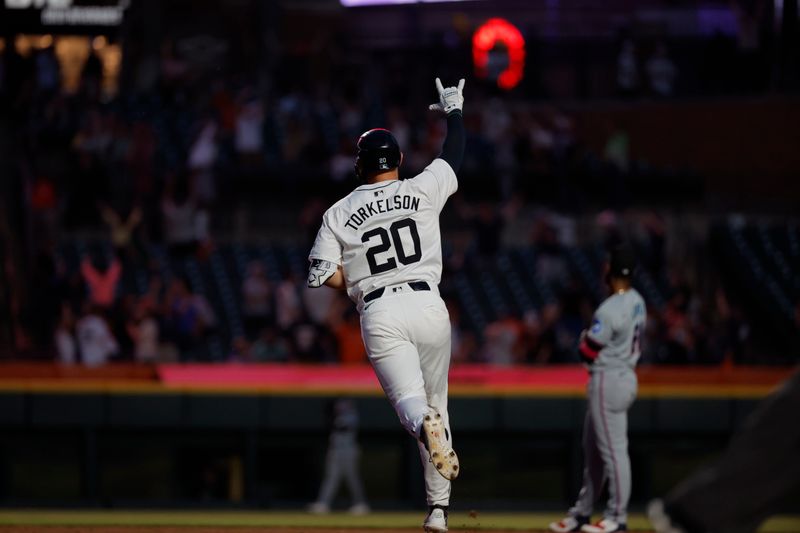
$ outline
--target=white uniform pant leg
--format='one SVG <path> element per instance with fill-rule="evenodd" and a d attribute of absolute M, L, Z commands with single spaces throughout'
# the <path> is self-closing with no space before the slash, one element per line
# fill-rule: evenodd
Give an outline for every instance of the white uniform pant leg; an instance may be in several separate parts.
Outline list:
<path fill-rule="evenodd" d="M 450 358 L 450 328 L 449 315 L 441 298 L 433 291 L 409 292 L 397 297 L 384 297 L 369 305 L 361 314 L 362 334 L 369 359 L 385 393 L 395 409 L 402 424 L 415 438 L 419 437 L 423 417 L 428 412 L 429 404 L 440 410 L 450 435 L 447 407 L 447 376 Z M 429 454 L 420 443 L 420 452 L 425 473 L 427 499 L 429 504 L 448 505 L 451 484 L 439 474 L 430 462 Z"/>
<path fill-rule="evenodd" d="M 604 464 L 599 452 L 590 410 L 586 411 L 583 432 L 583 441 L 584 463 L 582 486 L 575 504 L 567 513 L 571 516 L 590 516 L 593 510 L 593 506 L 599 495 L 606 480 Z"/>
<path fill-rule="evenodd" d="M 442 416 L 447 433 L 448 440 L 452 447 L 452 433 L 449 422 L 448 403 L 448 377 L 451 354 L 451 338 L 449 314 L 444 303 L 438 295 L 431 293 L 424 303 L 423 312 L 417 319 L 421 322 L 425 322 L 427 326 L 414 329 L 418 335 L 416 342 L 419 350 L 421 366 L 428 404 L 437 409 Z M 429 453 L 421 443 L 419 443 L 420 454 L 424 470 L 427 504 L 448 506 L 451 490 L 451 482 L 442 477 L 431 462 Z"/>
<path fill-rule="evenodd" d="M 598 449 L 603 461 L 609 489 L 609 500 L 604 516 L 619 523 L 627 523 L 627 507 L 631 492 L 631 471 L 628 450 L 627 423 L 627 411 L 635 399 L 636 393 L 636 377 L 633 372 L 626 370 L 615 370 L 610 369 L 597 372 L 593 375 L 590 384 L 590 399 L 589 403 Z"/>
<path fill-rule="evenodd" d="M 422 420 L 428 408 L 418 349 L 411 340 L 406 322 L 406 306 L 403 302 L 409 298 L 405 295 L 401 297 L 384 297 L 372 303 L 362 312 L 361 319 L 362 336 L 369 360 L 386 395 L 396 412 L 404 428 L 416 438 L 419 434 Z"/>

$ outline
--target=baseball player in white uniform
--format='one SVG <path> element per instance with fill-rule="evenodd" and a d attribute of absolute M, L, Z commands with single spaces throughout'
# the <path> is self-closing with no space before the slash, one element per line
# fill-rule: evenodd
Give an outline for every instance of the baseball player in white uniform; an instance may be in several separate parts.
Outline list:
<path fill-rule="evenodd" d="M 370 129 L 359 138 L 355 171 L 364 183 L 327 210 L 310 254 L 309 287 L 324 285 L 345 289 L 360 313 L 362 336 L 370 361 L 381 385 L 405 429 L 418 440 L 423 465 L 429 512 L 422 527 L 428 532 L 446 532 L 451 482 L 459 473 L 458 458 L 453 450 L 447 408 L 448 376 L 450 357 L 450 324 L 448 312 L 438 292 L 442 266 L 442 257 L 439 215 L 446 201 L 457 189 L 456 175 L 464 155 L 465 134 L 462 116 L 464 79 L 455 87 L 444 88 L 437 77 L 438 102 L 429 108 L 446 113 L 448 129 L 441 155 L 412 179 L 399 180 L 398 168 L 402 162 L 402 154 L 394 136 L 386 129 Z"/>
<path fill-rule="evenodd" d="M 582 333 L 578 351 L 588 366 L 590 375 L 587 391 L 588 406 L 583 433 L 584 461 L 583 484 L 576 502 L 563 520 L 549 524 L 551 532 L 561 533 L 581 531 L 585 533 L 606 533 L 627 531 L 627 506 L 631 490 L 631 475 L 627 435 L 627 412 L 636 397 L 637 385 L 635 367 L 641 353 L 641 342 L 646 320 L 646 309 L 644 300 L 631 284 L 635 263 L 633 253 L 626 247 L 618 247 L 611 252 L 606 274 L 606 279 L 612 293 L 597 309 L 590 329 Z M 589 524 L 594 504 L 607 481 L 610 497 L 603 518 L 595 524 Z"/>

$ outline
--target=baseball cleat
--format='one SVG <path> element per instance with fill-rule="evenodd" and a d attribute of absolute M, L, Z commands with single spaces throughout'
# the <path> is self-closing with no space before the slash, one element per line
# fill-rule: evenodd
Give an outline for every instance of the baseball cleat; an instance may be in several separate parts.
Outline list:
<path fill-rule="evenodd" d="M 365 503 L 358 503 L 351 506 L 348 511 L 349 514 L 359 516 L 369 514 L 371 510 L 369 506 Z"/>
<path fill-rule="evenodd" d="M 330 506 L 324 502 L 313 502 L 307 506 L 307 511 L 312 514 L 327 514 L 331 512 Z"/>
<path fill-rule="evenodd" d="M 568 516 L 557 522 L 553 522 L 549 524 L 549 531 L 556 533 L 566 533 L 579 532 L 583 526 L 589 523 L 589 517 L 585 516 Z"/>
<path fill-rule="evenodd" d="M 435 507 L 430 510 L 429 514 L 423 524 L 423 528 L 426 533 L 444 533 L 448 531 L 447 520 L 448 511 L 439 507 Z"/>
<path fill-rule="evenodd" d="M 618 523 L 610 519 L 603 519 L 593 524 L 586 524 L 581 527 L 580 531 L 584 533 L 613 533 L 627 531 L 626 524 Z"/>
<path fill-rule="evenodd" d="M 459 463 L 457 455 L 451 447 L 447 439 L 446 432 L 441 414 L 433 408 L 423 419 L 421 438 L 426 448 L 430 454 L 430 459 L 439 474 L 448 480 L 454 480 L 459 474 Z"/>

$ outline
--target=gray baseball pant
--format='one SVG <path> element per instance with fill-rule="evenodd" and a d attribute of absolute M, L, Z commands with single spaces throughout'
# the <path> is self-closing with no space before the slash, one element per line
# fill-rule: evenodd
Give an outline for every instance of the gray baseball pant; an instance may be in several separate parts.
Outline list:
<path fill-rule="evenodd" d="M 353 505 L 366 503 L 363 486 L 359 474 L 358 461 L 360 453 L 357 445 L 348 445 L 329 448 L 327 453 L 324 478 L 321 485 L 318 502 L 322 502 L 330 506 L 343 477 L 351 493 Z"/>
<path fill-rule="evenodd" d="M 588 406 L 584 424 L 583 437 L 584 459 L 583 482 L 577 501 L 568 513 L 573 516 L 591 516 L 595 502 L 607 481 L 609 492 L 609 500 L 603 517 L 619 523 L 627 523 L 627 507 L 631 492 L 631 471 L 628 450 L 627 423 L 627 412 L 635 399 L 637 391 L 637 378 L 633 369 L 593 369 L 587 388 L 587 398 Z"/>

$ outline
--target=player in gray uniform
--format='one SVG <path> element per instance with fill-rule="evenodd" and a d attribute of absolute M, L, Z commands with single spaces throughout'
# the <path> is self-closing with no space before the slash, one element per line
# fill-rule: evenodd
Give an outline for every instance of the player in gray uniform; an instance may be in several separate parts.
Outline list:
<path fill-rule="evenodd" d="M 336 492 L 340 484 L 344 480 L 348 486 L 353 503 L 349 510 L 351 514 L 360 515 L 368 513 L 370 510 L 367 504 L 358 464 L 360 452 L 357 440 L 358 414 L 353 400 L 341 398 L 332 403 L 331 422 L 332 426 L 326 458 L 324 475 L 317 500 L 309 506 L 308 510 L 315 514 L 325 514 L 329 512 Z"/>
<path fill-rule="evenodd" d="M 423 525 L 426 532 L 446 532 L 451 480 L 459 474 L 458 458 L 452 448 L 447 409 L 448 376 L 450 359 L 450 322 L 446 307 L 438 292 L 442 266 L 442 257 L 439 215 L 447 200 L 458 188 L 456 175 L 464 155 L 465 135 L 462 115 L 464 79 L 455 87 L 444 88 L 437 77 L 438 102 L 430 107 L 446 113 L 448 130 L 440 156 L 412 179 L 399 180 L 398 169 L 403 159 L 397 141 L 387 129 L 372 129 L 359 138 L 355 173 L 366 182 L 327 210 L 310 254 L 309 287 L 324 285 L 346 289 L 361 315 L 361 331 L 370 362 L 386 395 L 392 404 L 404 428 L 419 441 L 429 512 Z"/>
<path fill-rule="evenodd" d="M 627 434 L 627 412 L 636 397 L 637 383 L 635 368 L 641 352 L 641 342 L 646 320 L 646 309 L 644 300 L 631 284 L 635 261 L 632 251 L 625 247 L 618 247 L 611 251 L 606 273 L 606 280 L 612 293 L 596 310 L 591 327 L 582 333 L 578 351 L 588 366 L 590 375 L 587 391 L 588 406 L 583 433 L 584 459 L 583 484 L 576 502 L 563 520 L 549 524 L 551 531 L 559 533 L 581 531 L 585 533 L 607 533 L 627 530 L 627 506 L 631 491 L 631 476 Z M 594 503 L 607 481 L 610 499 L 603 517 L 597 524 L 589 524 Z"/>

